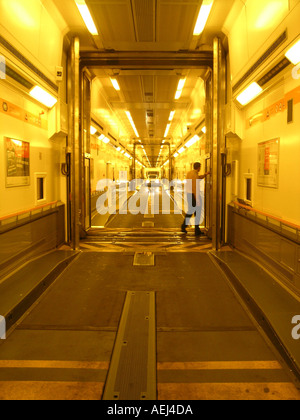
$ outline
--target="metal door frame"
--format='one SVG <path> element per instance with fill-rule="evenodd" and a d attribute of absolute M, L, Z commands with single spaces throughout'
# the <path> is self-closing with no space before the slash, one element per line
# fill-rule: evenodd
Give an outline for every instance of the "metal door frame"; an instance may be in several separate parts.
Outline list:
<path fill-rule="evenodd" d="M 216 250 L 220 249 L 224 239 L 222 236 L 223 228 L 222 223 L 226 223 L 222 218 L 223 197 L 227 196 L 224 190 L 222 171 L 222 155 L 225 151 L 224 118 L 225 113 L 226 81 L 226 62 L 224 49 L 220 39 L 215 37 L 213 47 L 214 56 L 213 61 L 212 105 L 212 210 L 211 218 L 212 224 L 212 241 L 213 249 Z"/>
<path fill-rule="evenodd" d="M 84 176 L 84 182 L 85 186 L 84 193 L 84 229 L 86 230 L 90 228 L 92 223 L 91 222 L 91 170 L 90 157 L 86 157 L 84 161 L 84 169 L 85 167 Z M 87 195 L 87 188 L 88 190 L 88 198 Z M 88 173 L 88 180 L 87 177 L 87 171 Z M 88 207 L 87 204 L 87 200 L 88 202 Z M 88 219 L 88 223 L 87 225 L 87 221 Z"/>
<path fill-rule="evenodd" d="M 79 112 L 80 74 L 85 68 L 138 69 L 144 67 L 151 69 L 161 68 L 170 69 L 177 69 L 206 68 L 211 76 L 210 87 L 207 83 L 207 93 L 210 92 L 207 102 L 209 106 L 206 114 L 207 122 L 207 143 L 211 149 L 205 153 L 211 153 L 212 163 L 212 180 L 211 233 L 213 246 L 216 250 L 220 248 L 222 239 L 221 232 L 221 195 L 226 193 L 222 190 L 222 176 L 221 153 L 225 148 L 224 144 L 225 139 L 222 123 L 224 114 L 225 94 L 226 87 L 225 70 L 226 61 L 223 47 L 220 38 L 214 38 L 213 51 L 181 52 L 174 53 L 158 52 L 84 52 L 79 56 L 79 38 L 74 38 L 71 48 L 72 61 L 70 73 L 72 80 L 70 93 L 74 94 L 70 108 L 70 116 L 72 140 L 72 184 L 73 188 L 72 205 L 72 241 L 74 249 L 79 248 L 80 228 L 82 221 L 82 203 L 83 191 L 80 181 L 83 169 L 82 148 L 79 132 Z M 171 176 L 172 161 L 170 161 L 170 168 L 169 175 Z M 81 194 L 77 189 L 81 185 Z M 79 146 L 81 146 L 81 157 L 79 151 Z"/>
<path fill-rule="evenodd" d="M 72 39 L 69 51 L 68 60 L 68 100 L 69 122 L 69 132 L 67 148 L 70 155 L 70 216 L 71 220 L 69 222 L 71 228 L 70 233 L 71 245 L 74 250 L 79 250 L 81 216 L 80 183 L 81 162 L 80 155 L 80 79 L 80 42 L 78 36 Z"/>
<path fill-rule="evenodd" d="M 205 179 L 205 189 L 204 210 L 204 225 L 207 232 L 208 237 L 211 238 L 211 201 L 212 203 L 211 196 L 211 175 Z M 207 172 L 212 169 L 211 168 L 211 156 L 209 153 L 205 158 L 205 172 Z M 209 168 L 208 165 L 208 160 L 210 163 Z"/>
<path fill-rule="evenodd" d="M 80 193 L 82 202 L 81 227 L 82 231 L 87 231 L 91 226 L 91 188 L 90 157 L 91 151 L 90 136 L 91 114 L 91 75 L 87 69 L 83 68 L 80 73 L 80 85 L 81 89 L 80 96 L 81 105 L 80 144 L 80 149 L 82 166 L 81 173 L 81 189 Z M 86 173 L 86 160 L 90 161 L 88 165 L 89 170 L 88 177 Z M 87 202 L 89 202 L 89 206 L 87 206 Z"/>

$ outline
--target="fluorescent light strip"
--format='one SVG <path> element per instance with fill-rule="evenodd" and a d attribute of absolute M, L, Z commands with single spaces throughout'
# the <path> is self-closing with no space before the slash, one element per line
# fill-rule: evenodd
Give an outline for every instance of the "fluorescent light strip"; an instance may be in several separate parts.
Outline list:
<path fill-rule="evenodd" d="M 181 80 L 180 78 L 180 82 L 179 80 L 177 91 L 178 91 L 182 90 L 186 82 L 186 78 L 182 78 Z"/>
<path fill-rule="evenodd" d="M 101 135 L 97 138 L 103 142 L 103 143 L 108 144 L 110 141 L 109 137 L 108 139 L 104 134 Z"/>
<path fill-rule="evenodd" d="M 182 91 L 177 91 L 175 96 L 175 100 L 178 100 L 181 96 L 182 95 Z"/>
<path fill-rule="evenodd" d="M 94 126 L 90 126 L 90 134 L 93 135 L 97 132 L 97 130 Z"/>
<path fill-rule="evenodd" d="M 135 133 L 137 137 L 140 137 L 138 133 L 135 125 L 130 112 L 129 111 L 125 111 L 126 114 L 130 122 Z"/>
<path fill-rule="evenodd" d="M 263 90 L 256 82 L 254 82 L 246 88 L 236 99 L 240 104 L 244 106 L 250 102 L 260 94 Z"/>
<path fill-rule="evenodd" d="M 164 135 L 164 137 L 167 137 L 168 134 L 171 126 L 171 124 L 169 123 L 166 128 Z"/>
<path fill-rule="evenodd" d="M 288 60 L 292 62 L 292 64 L 297 65 L 299 62 L 300 64 L 300 40 L 299 40 L 287 51 L 285 55 L 288 59 Z"/>
<path fill-rule="evenodd" d="M 34 86 L 36 87 L 32 88 L 30 92 L 29 91 L 30 96 L 37 100 L 39 102 L 46 106 L 46 107 L 51 108 L 57 103 L 57 99 L 55 98 L 39 86 Z"/>
<path fill-rule="evenodd" d="M 121 90 L 118 82 L 116 79 L 112 79 L 112 78 L 110 79 L 112 84 L 115 89 L 115 90 L 119 91 Z"/>
<path fill-rule="evenodd" d="M 169 121 L 171 122 L 173 119 L 176 111 L 172 111 L 170 112 Z"/>
<path fill-rule="evenodd" d="M 90 12 L 84 0 L 75 0 L 76 4 L 83 19 L 87 28 L 92 35 L 97 36 L 98 34 L 98 32 Z"/>
<path fill-rule="evenodd" d="M 187 142 L 185 146 L 188 148 L 195 144 L 200 138 L 198 135 L 195 135 L 194 137 Z"/>
<path fill-rule="evenodd" d="M 182 94 L 182 91 L 186 82 L 186 78 L 182 78 L 181 80 L 180 78 L 175 96 L 175 98 L 176 100 L 180 98 Z"/>
<path fill-rule="evenodd" d="M 199 36 L 203 31 L 205 27 L 213 5 L 213 0 L 204 0 L 200 9 L 200 10 L 197 21 L 195 26 L 193 35 L 195 36 Z"/>

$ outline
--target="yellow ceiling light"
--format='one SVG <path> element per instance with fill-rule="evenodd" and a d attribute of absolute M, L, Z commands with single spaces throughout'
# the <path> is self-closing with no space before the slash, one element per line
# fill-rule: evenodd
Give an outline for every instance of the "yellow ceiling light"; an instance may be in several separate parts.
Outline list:
<path fill-rule="evenodd" d="M 199 36 L 203 31 L 205 27 L 212 8 L 214 0 L 204 0 L 201 7 L 194 30 L 193 35 L 195 36 Z"/>
<path fill-rule="evenodd" d="M 254 82 L 246 88 L 236 99 L 241 105 L 246 105 L 259 95 L 263 90 L 256 82 Z"/>
<path fill-rule="evenodd" d="M 90 126 L 90 134 L 93 135 L 97 132 L 97 130 L 94 126 Z"/>
<path fill-rule="evenodd" d="M 176 111 L 172 111 L 170 112 L 169 121 L 171 122 L 173 119 Z"/>
<path fill-rule="evenodd" d="M 204 126 L 201 131 L 202 131 L 205 135 L 207 131 L 206 126 Z"/>
<path fill-rule="evenodd" d="M 180 98 L 182 93 L 182 91 L 186 82 L 186 78 L 182 78 L 181 80 L 180 78 L 175 96 L 175 98 L 176 100 Z"/>
<path fill-rule="evenodd" d="M 34 86 L 36 87 L 32 88 L 30 92 L 29 91 L 30 96 L 37 100 L 39 102 L 46 106 L 46 107 L 51 108 L 57 103 L 57 99 L 55 98 L 39 86 Z"/>
<path fill-rule="evenodd" d="M 97 29 L 90 12 L 88 7 L 86 4 L 85 0 L 75 0 L 75 2 L 84 21 L 89 31 L 92 35 L 96 36 L 99 34 L 98 33 Z"/>
<path fill-rule="evenodd" d="M 115 90 L 119 91 L 121 90 L 118 82 L 117 79 L 112 79 L 112 78 L 110 79 L 112 84 L 115 89 Z"/>
<path fill-rule="evenodd" d="M 109 140 L 104 134 L 102 134 L 97 138 L 100 140 L 104 143 L 107 144 L 110 142 L 110 138 Z"/>
<path fill-rule="evenodd" d="M 200 138 L 198 135 L 195 135 L 194 137 L 187 142 L 185 146 L 188 148 L 195 144 Z"/>
<path fill-rule="evenodd" d="M 171 124 L 169 123 L 166 128 L 164 135 L 164 137 L 167 137 L 168 134 L 171 126 Z"/>
<path fill-rule="evenodd" d="M 186 80 L 186 78 L 181 78 L 183 79 L 179 79 L 181 80 L 179 81 L 177 90 L 179 91 L 182 90 L 185 84 Z"/>
<path fill-rule="evenodd" d="M 183 147 L 179 149 L 178 152 L 180 154 L 184 152 L 185 151 L 185 147 Z"/>
<path fill-rule="evenodd" d="M 182 91 L 177 91 L 175 95 L 175 100 L 177 100 L 181 97 Z"/>
<path fill-rule="evenodd" d="M 129 111 L 125 111 L 126 114 L 128 118 L 135 133 L 137 137 L 140 137 L 138 133 L 135 125 L 130 112 Z"/>
<path fill-rule="evenodd" d="M 300 63 L 300 40 L 298 40 L 286 53 L 285 55 L 289 61 L 291 61 L 294 65 L 298 65 L 296 64 Z"/>

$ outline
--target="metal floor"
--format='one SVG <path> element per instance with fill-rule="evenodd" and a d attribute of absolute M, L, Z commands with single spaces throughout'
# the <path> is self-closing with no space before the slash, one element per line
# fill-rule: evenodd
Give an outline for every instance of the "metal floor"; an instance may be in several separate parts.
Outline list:
<path fill-rule="evenodd" d="M 257 325 L 236 295 L 228 281 L 203 247 L 210 246 L 206 237 L 196 240 L 190 233 L 184 240 L 177 231 L 158 231 L 102 232 L 99 236 L 95 230 L 82 244 L 82 251 L 21 319 L 6 340 L 0 343 L 0 399 L 67 400 L 101 400 L 103 396 L 128 291 L 137 292 L 155 292 L 155 355 L 144 352 L 143 358 L 155 357 L 156 363 L 155 389 L 157 400 L 184 400 L 291 399 L 300 400 L 300 394 L 284 362 Z M 137 252 L 154 253 L 154 266 L 134 265 L 134 257 Z M 139 346 L 139 337 L 136 333 L 136 346 Z"/>
<path fill-rule="evenodd" d="M 204 236 L 196 238 L 191 227 L 187 235 L 181 233 L 182 216 L 174 213 L 167 215 L 161 214 L 145 215 L 115 215 L 108 219 L 105 229 L 92 228 L 85 239 L 81 241 L 81 252 L 69 254 L 66 247 L 42 257 L 48 261 L 48 269 L 42 258 L 31 262 L 1 287 L 10 292 L 0 306 L 4 305 L 12 326 L 6 340 L 0 340 L 0 400 L 90 400 L 115 399 L 202 400 L 300 400 L 299 384 L 282 357 L 254 319 L 211 253 L 211 242 Z M 69 265 L 62 272 L 57 270 L 56 263 L 67 259 Z M 231 249 L 223 248 L 223 255 L 232 253 Z M 57 271 L 56 280 L 47 272 Z"/>

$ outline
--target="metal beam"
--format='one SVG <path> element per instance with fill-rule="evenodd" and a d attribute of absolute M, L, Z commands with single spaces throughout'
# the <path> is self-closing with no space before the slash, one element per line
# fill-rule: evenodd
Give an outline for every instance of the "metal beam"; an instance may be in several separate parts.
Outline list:
<path fill-rule="evenodd" d="M 201 68 L 205 69 L 208 67 L 212 68 L 213 58 L 213 51 L 203 51 L 195 52 L 189 51 L 175 52 L 149 52 L 145 51 L 141 52 L 112 52 L 102 51 L 100 52 L 81 52 L 81 66 L 87 66 L 89 69 L 94 68 L 99 68 L 136 69 L 172 69 L 177 68 L 184 69 Z"/>

